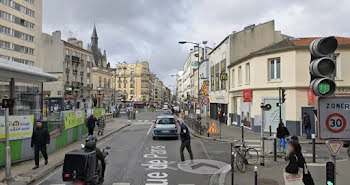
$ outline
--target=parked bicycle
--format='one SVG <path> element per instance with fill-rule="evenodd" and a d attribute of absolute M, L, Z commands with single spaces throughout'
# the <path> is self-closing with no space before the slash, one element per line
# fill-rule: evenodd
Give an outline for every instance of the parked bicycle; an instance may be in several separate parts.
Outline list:
<path fill-rule="evenodd" d="M 241 143 L 242 144 L 238 145 L 233 144 L 233 147 L 236 152 L 235 153 L 234 158 L 235 164 L 238 170 L 242 173 L 244 173 L 247 165 L 253 165 L 257 164 L 259 160 L 259 156 L 258 151 L 254 148 L 248 147 L 245 142 L 241 142 Z"/>

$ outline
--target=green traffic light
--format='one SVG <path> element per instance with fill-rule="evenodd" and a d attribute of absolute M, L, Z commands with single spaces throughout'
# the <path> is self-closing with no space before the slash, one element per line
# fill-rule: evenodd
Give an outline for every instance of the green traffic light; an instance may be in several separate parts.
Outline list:
<path fill-rule="evenodd" d="M 320 83 L 318 87 L 319 92 L 324 95 L 328 93 L 329 93 L 330 89 L 331 89 L 331 85 L 328 83 L 323 83 L 325 82 L 321 83 Z"/>
<path fill-rule="evenodd" d="M 330 181 L 327 181 L 327 185 L 332 185 L 334 184 Z"/>

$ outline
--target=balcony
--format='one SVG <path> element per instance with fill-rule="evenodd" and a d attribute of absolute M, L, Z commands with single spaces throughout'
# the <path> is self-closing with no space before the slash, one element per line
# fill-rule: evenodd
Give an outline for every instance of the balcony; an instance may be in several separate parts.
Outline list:
<path fill-rule="evenodd" d="M 75 56 L 72 56 L 72 62 L 80 62 L 80 58 Z"/>
<path fill-rule="evenodd" d="M 72 86 L 76 88 L 76 87 L 80 87 L 80 84 L 82 83 L 78 82 L 72 82 Z"/>
<path fill-rule="evenodd" d="M 75 75 L 78 71 L 79 70 L 73 69 L 73 72 Z"/>

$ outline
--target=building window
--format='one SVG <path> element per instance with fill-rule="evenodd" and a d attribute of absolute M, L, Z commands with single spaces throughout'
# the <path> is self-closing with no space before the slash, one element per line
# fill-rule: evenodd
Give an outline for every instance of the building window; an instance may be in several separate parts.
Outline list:
<path fill-rule="evenodd" d="M 69 83 L 69 74 L 67 74 L 66 77 L 66 82 Z"/>
<path fill-rule="evenodd" d="M 77 82 L 77 76 L 75 74 L 73 77 L 73 82 Z"/>
<path fill-rule="evenodd" d="M 70 50 L 66 49 L 66 56 L 69 56 L 69 51 Z"/>
<path fill-rule="evenodd" d="M 90 83 L 90 79 L 88 77 L 87 81 L 87 85 L 91 84 Z"/>
<path fill-rule="evenodd" d="M 220 86 L 219 85 L 220 72 L 219 69 L 220 65 L 219 67 L 219 63 L 218 62 L 215 66 L 215 90 L 218 91 Z"/>
<path fill-rule="evenodd" d="M 8 13 L 1 11 L 0 12 L 0 18 L 1 18 L 14 23 L 31 29 L 34 29 L 34 24 L 18 17 L 12 15 Z"/>
<path fill-rule="evenodd" d="M 62 91 L 57 91 L 57 95 L 60 95 L 58 96 L 62 95 Z"/>
<path fill-rule="evenodd" d="M 338 78 L 339 79 L 341 77 L 340 68 L 341 70 L 340 66 L 340 62 L 339 58 L 340 60 L 339 55 L 340 55 L 339 53 L 337 54 L 332 55 L 332 59 L 334 60 L 335 64 L 335 68 L 334 77 Z"/>
<path fill-rule="evenodd" d="M 130 90 L 130 94 L 134 94 L 134 90 Z"/>
<path fill-rule="evenodd" d="M 225 73 L 226 69 L 226 59 L 224 59 L 224 60 L 220 62 L 221 68 L 221 74 Z M 222 79 L 221 82 L 221 90 L 226 90 L 226 80 Z"/>
<path fill-rule="evenodd" d="M 81 54 L 81 60 L 84 60 L 84 54 Z"/>
<path fill-rule="evenodd" d="M 73 51 L 72 54 L 72 56 L 77 56 L 77 52 L 75 51 Z"/>
<path fill-rule="evenodd" d="M 246 84 L 250 84 L 250 63 L 247 63 L 246 66 L 245 76 L 246 80 L 245 78 L 246 81 Z"/>
<path fill-rule="evenodd" d="M 242 85 L 242 68 L 240 65 L 238 68 L 238 85 Z"/>
<path fill-rule="evenodd" d="M 235 71 L 233 68 L 231 74 L 231 78 L 230 85 L 231 83 L 231 88 L 235 86 Z"/>
<path fill-rule="evenodd" d="M 102 87 L 102 77 L 99 77 L 99 87 Z"/>
<path fill-rule="evenodd" d="M 124 88 L 126 88 L 126 84 L 127 82 L 124 78 Z"/>
<path fill-rule="evenodd" d="M 269 80 L 280 80 L 281 76 L 280 65 L 280 58 L 275 58 L 273 59 L 269 59 Z"/>

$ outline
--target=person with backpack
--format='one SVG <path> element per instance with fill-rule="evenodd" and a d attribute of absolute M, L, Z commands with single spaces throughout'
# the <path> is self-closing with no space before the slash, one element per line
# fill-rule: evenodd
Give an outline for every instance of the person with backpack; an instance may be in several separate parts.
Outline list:
<path fill-rule="evenodd" d="M 88 129 L 88 135 L 93 135 L 93 132 L 96 125 L 97 120 L 92 113 L 88 118 L 87 121 L 86 125 Z"/>

